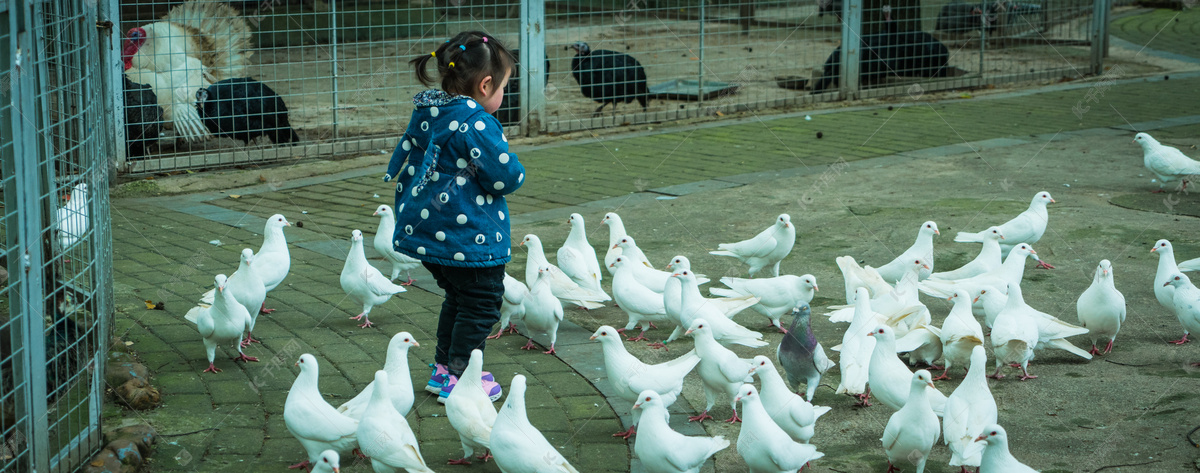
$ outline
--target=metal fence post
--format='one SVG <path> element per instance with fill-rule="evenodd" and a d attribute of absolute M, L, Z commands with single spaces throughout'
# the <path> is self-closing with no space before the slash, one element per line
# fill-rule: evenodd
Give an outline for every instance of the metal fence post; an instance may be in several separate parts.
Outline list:
<path fill-rule="evenodd" d="M 1093 12 L 1091 38 L 1091 75 L 1099 75 L 1103 73 L 1103 60 L 1105 56 L 1108 33 L 1108 19 L 1109 4 L 1108 0 L 1094 0 L 1093 5 Z"/>
<path fill-rule="evenodd" d="M 537 136 L 544 128 L 544 118 L 546 98 L 545 41 L 545 2 L 541 0 L 521 0 L 520 5 L 521 10 L 519 32 L 520 55 L 519 60 L 523 71 L 515 71 L 523 76 L 520 82 L 520 113 L 523 118 L 521 132 L 528 136 Z"/>
<path fill-rule="evenodd" d="M 841 53 L 839 71 L 839 95 L 842 100 L 850 100 L 856 98 L 860 89 L 860 63 L 862 59 L 862 0 L 844 0 L 843 5 L 843 15 Z"/>
<path fill-rule="evenodd" d="M 98 4 L 97 13 L 99 24 L 109 25 L 100 32 L 102 38 L 98 41 L 101 78 L 104 89 L 104 119 L 109 124 L 108 128 L 113 130 L 113 137 L 107 149 L 112 157 L 107 167 L 109 185 L 115 183 L 118 171 L 125 167 L 127 149 L 125 145 L 127 138 L 125 125 L 124 102 L 123 62 L 120 52 L 122 38 L 118 0 L 103 0 Z"/>
<path fill-rule="evenodd" d="M 339 101 L 338 90 L 339 86 L 338 81 L 338 33 L 337 16 L 338 12 L 337 8 L 338 0 L 330 0 L 330 42 L 331 64 L 332 96 L 332 117 L 333 139 L 339 138 L 338 121 L 338 115 Z"/>

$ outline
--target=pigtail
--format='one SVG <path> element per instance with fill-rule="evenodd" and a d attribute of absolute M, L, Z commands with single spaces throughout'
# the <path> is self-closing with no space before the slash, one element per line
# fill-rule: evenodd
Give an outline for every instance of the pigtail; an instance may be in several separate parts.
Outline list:
<path fill-rule="evenodd" d="M 499 40 L 482 32 L 470 31 L 460 33 L 439 46 L 435 51 L 413 58 L 409 62 L 414 68 L 416 77 L 421 84 L 430 87 L 439 82 L 443 91 L 467 96 L 483 77 L 490 75 L 497 81 L 513 68 L 515 61 L 513 55 Z M 428 72 L 428 65 L 431 61 L 436 65 L 439 78 L 435 78 Z"/>

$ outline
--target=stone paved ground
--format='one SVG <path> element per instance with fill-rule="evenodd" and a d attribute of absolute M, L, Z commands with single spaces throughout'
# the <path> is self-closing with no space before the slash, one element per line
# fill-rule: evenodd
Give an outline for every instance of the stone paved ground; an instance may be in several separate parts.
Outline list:
<path fill-rule="evenodd" d="M 335 406 L 358 392 L 381 365 L 388 337 L 401 330 L 410 331 L 423 345 L 411 352 L 413 382 L 422 385 L 434 345 L 432 333 L 440 300 L 427 275 L 411 290 L 375 310 L 378 328 L 361 330 L 345 319 L 359 310 L 342 295 L 337 281 L 351 228 L 373 235 L 376 224 L 370 212 L 390 194 L 377 169 L 353 170 L 302 186 L 273 181 L 253 189 L 159 199 L 118 199 L 112 203 L 118 319 L 115 326 L 148 365 L 163 393 L 164 406 L 146 413 L 110 411 L 110 415 L 139 416 L 169 435 L 152 459 L 155 471 L 279 470 L 302 457 L 302 450 L 286 431 L 281 416 L 284 399 L 296 372 L 291 363 L 302 353 L 314 353 L 322 365 L 320 389 Z M 638 225 L 630 228 L 657 262 L 679 253 L 691 255 L 756 231 L 761 221 L 781 211 L 802 212 L 795 203 L 829 162 L 910 153 L 877 162 L 919 166 L 920 160 L 970 153 L 940 166 L 979 166 L 971 155 L 1012 147 L 1036 156 L 1057 134 L 1074 131 L 1128 134 L 1113 127 L 1183 116 L 1157 125 L 1166 137 L 1184 140 L 1197 132 L 1194 103 L 1178 97 L 1195 97 L 1200 81 L 1196 75 L 1177 74 L 1169 81 L 1128 81 L 1115 86 L 1080 121 L 1069 109 L 1088 89 L 1075 86 L 976 101 L 961 100 L 826 113 L 811 117 L 780 117 L 526 150 L 520 156 L 531 171 L 529 183 L 511 199 L 515 235 L 536 230 L 555 249 L 567 231 L 563 222 L 568 211 L 585 210 L 593 243 L 607 240 L 597 221 L 605 209 L 628 208 Z M 570 309 L 559 358 L 517 349 L 526 339 L 511 335 L 490 343 L 485 364 L 506 387 L 514 372 L 530 376 L 529 404 L 532 422 L 583 472 L 630 471 L 629 445 L 608 435 L 620 429 L 629 405 L 604 395 L 607 385 L 597 367 L 596 346 L 585 339 L 599 323 L 623 325 L 625 316 L 612 307 L 586 314 Z M 235 364 L 218 355 L 219 374 L 199 374 L 205 366 L 202 343 L 182 317 L 217 272 L 232 272 L 242 247 L 258 248 L 263 218 L 278 211 L 305 226 L 286 229 L 294 262 L 285 285 L 270 294 L 267 305 L 280 311 L 259 319 L 255 334 L 266 341 L 247 350 L 262 363 Z M 817 435 L 830 438 L 827 453 L 852 458 L 816 464 L 816 471 L 863 471 L 864 465 L 881 466 L 877 446 L 865 431 L 846 436 L 855 424 L 849 417 L 832 419 Z M 439 404 L 420 392 L 409 420 L 417 429 L 424 454 L 438 471 L 450 469 L 439 464 L 461 453 Z M 907 240 L 908 228 L 885 222 L 910 221 L 867 201 L 818 227 L 832 231 L 872 212 L 872 228 L 889 227 L 891 241 Z M 887 170 L 851 179 L 889 193 L 907 184 L 887 181 Z M 652 361 L 676 356 L 691 344 L 684 339 L 668 353 L 636 348 L 638 356 Z M 822 273 L 823 306 L 841 291 L 833 273 Z M 809 266 L 811 246 L 794 251 L 788 272 Z M 719 277 L 731 267 L 700 256 L 701 271 Z M 673 222 L 680 214 L 699 219 L 707 212 L 722 216 L 713 225 Z M 845 249 L 836 241 L 804 229 L 828 254 Z M 741 471 L 732 450 L 718 457 L 719 471 Z M 685 403 L 676 403 L 677 412 L 694 412 L 703 399 L 690 389 Z M 1039 467 L 1075 471 L 1068 462 L 1048 460 L 1039 452 Z M 822 390 L 819 400 L 848 413 L 845 402 Z M 942 199 L 939 204 L 977 209 L 982 203 Z M 165 301 L 166 311 L 145 310 L 142 300 Z M 525 258 L 517 249 L 510 273 L 519 274 Z M 709 425 L 709 430 L 736 437 L 736 428 Z M 1017 211 L 1023 204 L 1013 201 L 998 207 L 998 213 Z M 347 461 L 346 471 L 368 471 L 368 466 Z M 723 195 L 736 196 L 736 204 L 721 209 Z M 498 471 L 494 464 L 476 465 L 470 471 Z M 886 246 L 864 256 L 884 258 Z M 1085 273 L 1090 260 L 1078 264 L 1075 273 Z M 717 416 L 728 415 L 727 407 L 716 407 Z M 898 195 L 890 204 L 908 202 Z M 677 212 L 652 212 L 675 207 Z"/>
<path fill-rule="evenodd" d="M 1153 49 L 1194 57 L 1200 57 L 1200 9 L 1193 8 L 1181 11 L 1161 9 L 1141 14 L 1114 19 L 1109 28 L 1113 35 L 1138 45 L 1150 44 Z"/>

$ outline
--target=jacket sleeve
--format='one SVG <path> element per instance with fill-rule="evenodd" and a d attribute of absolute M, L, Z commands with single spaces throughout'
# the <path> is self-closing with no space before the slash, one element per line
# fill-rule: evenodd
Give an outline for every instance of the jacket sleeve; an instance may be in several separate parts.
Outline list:
<path fill-rule="evenodd" d="M 413 136 L 410 132 L 416 122 L 415 117 L 416 111 L 414 111 L 414 116 L 410 121 L 409 129 L 400 137 L 400 141 L 395 149 L 391 158 L 385 175 L 382 180 L 387 183 L 400 174 L 403 165 L 408 159 L 410 153 L 413 147 L 412 142 Z"/>
<path fill-rule="evenodd" d="M 515 153 L 511 153 L 501 125 L 493 116 L 485 113 L 478 113 L 465 124 L 468 128 L 464 134 L 465 147 L 470 159 L 468 169 L 474 176 L 485 191 L 494 195 L 501 196 L 514 192 L 523 184 L 525 177 L 525 170 Z"/>

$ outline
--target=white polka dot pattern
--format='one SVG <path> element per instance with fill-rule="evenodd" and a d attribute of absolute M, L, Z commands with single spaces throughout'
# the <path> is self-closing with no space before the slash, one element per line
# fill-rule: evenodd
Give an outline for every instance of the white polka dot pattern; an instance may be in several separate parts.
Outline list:
<path fill-rule="evenodd" d="M 433 118 L 438 116 L 440 112 L 438 108 L 439 107 L 433 106 L 430 109 L 430 114 Z"/>
<path fill-rule="evenodd" d="M 403 212 L 404 208 L 406 204 L 402 203 L 399 207 L 398 206 L 397 213 Z"/>
<path fill-rule="evenodd" d="M 412 147 L 412 145 L 410 141 L 406 140 L 402 140 L 401 144 L 401 148 L 405 151 L 410 151 Z"/>
<path fill-rule="evenodd" d="M 407 171 L 410 176 L 414 176 L 416 171 L 415 168 L 415 166 L 410 165 L 407 170 Z"/>
<path fill-rule="evenodd" d="M 486 237 L 482 234 L 477 234 L 475 238 L 475 243 L 478 244 L 482 244 L 486 242 Z"/>
<path fill-rule="evenodd" d="M 503 211 L 498 211 L 498 215 L 500 220 L 505 220 L 505 215 Z"/>
<path fill-rule="evenodd" d="M 470 150 L 470 154 L 473 159 L 477 159 L 481 156 L 481 152 L 479 148 L 473 148 Z"/>
<path fill-rule="evenodd" d="M 484 196 L 480 195 L 478 197 L 477 195 L 475 200 L 477 204 L 481 206 L 485 204 L 485 200 Z"/>
<path fill-rule="evenodd" d="M 518 178 L 518 183 L 524 182 L 523 181 L 524 177 L 524 173 L 520 173 L 519 177 Z"/>
<path fill-rule="evenodd" d="M 465 261 L 465 255 L 461 252 L 456 252 L 453 256 L 454 260 L 459 261 Z"/>
<path fill-rule="evenodd" d="M 427 219 L 429 217 L 429 213 L 428 209 L 422 209 L 420 213 L 420 217 L 423 219 Z"/>
<path fill-rule="evenodd" d="M 501 233 L 500 232 L 496 232 L 496 240 L 497 242 L 501 242 L 503 241 L 503 237 Z"/>
<path fill-rule="evenodd" d="M 444 192 L 439 194 L 438 199 L 441 203 L 448 203 L 448 202 L 450 198 L 448 193 Z"/>
<path fill-rule="evenodd" d="M 456 179 L 456 183 L 460 186 L 465 185 L 467 181 L 465 177 L 461 176 L 457 176 Z"/>
<path fill-rule="evenodd" d="M 429 127 L 429 125 L 428 121 L 422 121 L 420 125 L 421 130 L 424 131 L 428 131 Z"/>
<path fill-rule="evenodd" d="M 466 168 L 468 164 L 468 163 L 465 159 L 461 158 L 457 159 L 456 164 L 458 168 Z"/>
<path fill-rule="evenodd" d="M 496 181 L 493 186 L 495 190 L 501 190 L 505 187 L 504 183 L 500 181 Z"/>
<path fill-rule="evenodd" d="M 491 204 L 493 201 L 493 196 L 489 194 L 490 195 L 486 195 L 486 200 L 487 204 Z"/>
<path fill-rule="evenodd" d="M 423 255 L 427 254 L 426 253 L 426 251 L 424 247 L 423 246 L 419 246 L 417 249 L 418 254 Z"/>
<path fill-rule="evenodd" d="M 485 130 L 486 126 L 486 124 L 482 121 L 476 121 L 474 125 L 474 126 L 476 130 L 481 131 Z"/>
<path fill-rule="evenodd" d="M 448 125 L 448 129 L 452 131 L 458 128 L 459 124 L 460 123 L 456 120 L 452 120 Z"/>
<path fill-rule="evenodd" d="M 431 178 L 430 176 L 431 181 L 436 182 L 440 179 L 440 173 L 439 173 L 435 171 L 435 172 L 432 173 Z"/>
<path fill-rule="evenodd" d="M 435 233 L 435 238 L 439 241 L 445 241 L 446 236 L 445 232 L 441 231 L 439 231 Z"/>
<path fill-rule="evenodd" d="M 412 235 L 413 233 L 413 226 L 411 225 L 406 225 L 404 229 L 405 233 L 408 235 Z"/>
<path fill-rule="evenodd" d="M 475 101 L 471 100 L 467 100 L 467 104 L 469 108 L 473 109 L 477 107 L 477 103 Z"/>
<path fill-rule="evenodd" d="M 456 219 L 457 223 L 460 224 L 466 224 L 468 221 L 467 216 L 464 214 L 459 214 Z"/>
<path fill-rule="evenodd" d="M 508 153 L 501 153 L 498 157 L 499 162 L 502 164 L 506 164 L 510 161 L 510 157 Z"/>
<path fill-rule="evenodd" d="M 414 187 L 415 188 L 411 189 L 411 194 L 414 198 L 415 197 L 418 195 L 418 189 Z"/>
<path fill-rule="evenodd" d="M 464 123 L 459 127 L 458 131 L 462 133 L 465 133 L 469 128 L 468 124 Z"/>

